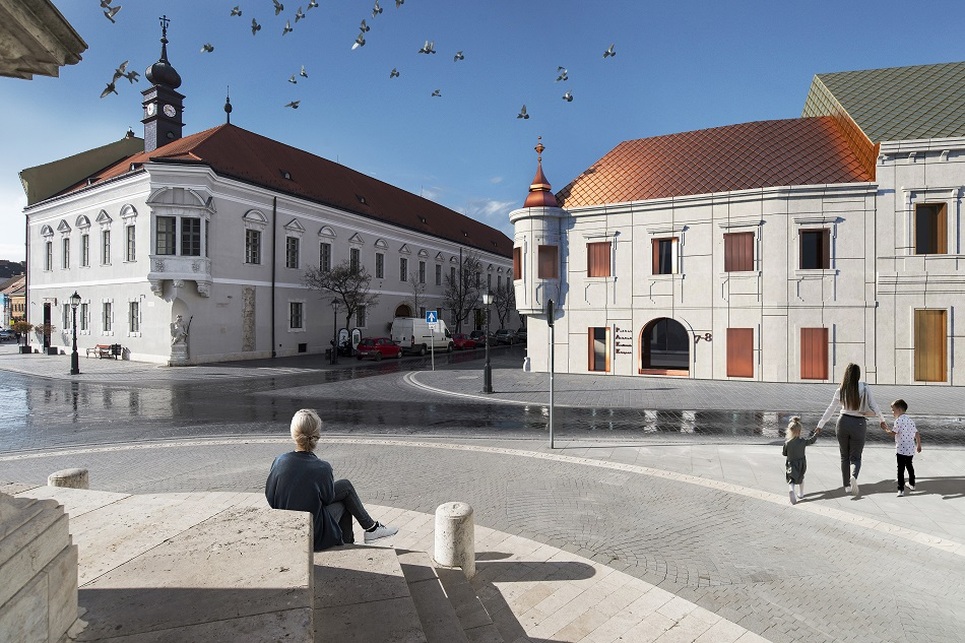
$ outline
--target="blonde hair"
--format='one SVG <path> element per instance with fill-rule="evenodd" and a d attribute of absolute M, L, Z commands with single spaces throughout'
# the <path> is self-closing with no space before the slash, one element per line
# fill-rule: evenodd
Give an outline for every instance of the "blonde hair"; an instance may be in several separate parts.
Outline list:
<path fill-rule="evenodd" d="M 843 407 L 848 410 L 858 410 L 861 406 L 861 399 L 859 393 L 859 382 L 861 375 L 861 370 L 859 366 L 853 363 L 849 363 L 846 367 L 844 373 L 839 391 L 839 398 Z"/>
<path fill-rule="evenodd" d="M 290 430 L 292 439 L 294 440 L 299 450 L 308 451 L 314 451 L 320 436 L 320 430 L 322 422 L 317 412 L 311 409 L 301 409 L 295 413 L 291 421 Z"/>
<path fill-rule="evenodd" d="M 797 437 L 799 437 L 802 429 L 801 418 L 798 416 L 793 416 L 788 423 L 786 431 L 786 443 Z"/>

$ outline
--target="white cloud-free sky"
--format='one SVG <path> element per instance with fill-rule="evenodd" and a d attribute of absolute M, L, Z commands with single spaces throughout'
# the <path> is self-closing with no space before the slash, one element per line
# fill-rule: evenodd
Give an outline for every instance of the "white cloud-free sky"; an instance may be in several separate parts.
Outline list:
<path fill-rule="evenodd" d="M 537 136 L 542 136 L 544 173 L 557 191 L 623 140 L 746 122 L 799 116 L 813 74 L 963 60 L 965 51 L 950 22 L 960 11 L 960 2 L 887 0 L 679 0 L 675 1 L 475 0 L 380 0 L 383 12 L 373 18 L 374 0 L 318 0 L 318 8 L 306 9 L 310 0 L 283 0 L 284 10 L 276 17 L 271 0 L 114 0 L 123 7 L 111 24 L 95 0 L 53 0 L 89 46 L 79 64 L 63 68 L 59 78 L 0 79 L 0 230 L 0 258 L 24 259 L 24 196 L 18 171 L 118 140 L 131 128 L 141 136 L 141 94 L 148 82 L 117 81 L 118 96 L 98 97 L 121 61 L 140 73 L 159 58 L 160 14 L 170 17 L 168 55 L 183 80 L 185 135 L 224 123 L 225 88 L 230 86 L 233 124 L 336 161 L 457 210 L 511 234 L 507 214 L 522 203 L 535 170 Z M 369 27 L 363 48 L 351 49 L 363 18 Z M 426 40 L 435 41 L 436 55 L 417 53 Z M 557 66 L 567 68 L 569 80 L 557 82 Z M 604 59 L 603 53 L 613 42 L 617 56 Z M 229 16 L 234 5 L 241 6 L 242 17 Z M 283 107 L 292 100 L 301 100 L 298 110 Z M 524 103 L 530 119 L 516 118 Z M 252 17 L 263 26 L 253 37 Z M 211 54 L 200 51 L 205 42 L 215 46 Z M 299 5 L 306 17 L 295 22 Z M 294 31 L 282 35 L 287 20 Z M 303 64 L 309 77 L 297 76 Z M 458 50 L 466 59 L 452 60 Z"/>

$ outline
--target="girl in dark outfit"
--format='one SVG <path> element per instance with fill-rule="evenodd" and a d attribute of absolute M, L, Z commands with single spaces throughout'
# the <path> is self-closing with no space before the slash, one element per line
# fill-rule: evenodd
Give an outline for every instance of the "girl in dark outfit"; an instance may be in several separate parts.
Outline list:
<path fill-rule="evenodd" d="M 786 432 L 786 441 L 783 448 L 783 454 L 786 458 L 786 477 L 789 487 L 789 498 L 792 505 L 804 497 L 803 484 L 807 466 L 805 450 L 807 446 L 814 444 L 820 430 L 816 430 L 808 439 L 801 438 L 802 425 L 799 417 L 795 416 L 790 419 Z"/>

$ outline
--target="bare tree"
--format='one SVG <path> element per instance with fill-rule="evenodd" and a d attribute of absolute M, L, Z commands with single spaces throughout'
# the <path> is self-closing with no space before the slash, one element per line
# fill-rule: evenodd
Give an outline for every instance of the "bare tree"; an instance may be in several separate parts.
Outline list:
<path fill-rule="evenodd" d="M 507 328 L 506 324 L 510 320 L 511 314 L 516 308 L 515 295 L 515 290 L 511 281 L 508 280 L 504 287 L 497 287 L 493 293 L 494 297 L 494 304 L 501 328 Z"/>
<path fill-rule="evenodd" d="M 308 288 L 321 292 L 323 297 L 330 295 L 340 302 L 340 306 L 344 309 L 346 318 L 345 327 L 350 329 L 352 317 L 358 312 L 360 307 L 375 306 L 378 302 L 379 296 L 370 290 L 371 275 L 360 265 L 354 266 L 348 260 L 326 271 L 310 265 L 303 277 L 303 282 Z"/>
<path fill-rule="evenodd" d="M 445 280 L 444 305 L 454 311 L 456 332 L 461 332 L 463 321 L 467 319 L 479 305 L 481 290 L 480 278 L 482 265 L 477 254 L 469 253 L 463 257 L 462 264 L 456 272 L 455 280 L 450 274 Z"/>
<path fill-rule="evenodd" d="M 420 307 L 424 300 L 424 296 L 426 289 L 426 284 L 424 280 L 420 282 L 419 275 L 411 271 L 410 271 L 408 276 L 413 298 L 413 316 L 420 316 Z"/>

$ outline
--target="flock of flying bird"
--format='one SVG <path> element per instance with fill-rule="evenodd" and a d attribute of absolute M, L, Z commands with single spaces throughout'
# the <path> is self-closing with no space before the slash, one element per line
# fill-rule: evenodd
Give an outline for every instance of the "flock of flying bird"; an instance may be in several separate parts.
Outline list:
<path fill-rule="evenodd" d="M 127 78 L 132 84 L 139 81 L 139 75 L 136 71 L 127 72 L 126 68 L 129 61 L 125 61 L 115 69 L 112 79 L 100 95 L 101 99 L 112 93 L 117 94 L 115 83 L 122 77 Z M 111 6 L 112 0 L 99 0 L 105 17 L 113 23 L 117 23 L 114 18 L 121 9 L 120 5 Z M 352 51 L 366 45 L 365 35 L 371 28 L 365 19 L 361 19 L 359 33 L 351 47 Z M 429 55 L 436 54 L 434 41 L 426 40 L 417 53 Z M 569 80 L 568 69 L 558 65 L 556 82 L 565 82 Z M 298 74 L 292 74 L 288 80 L 293 84 L 297 84 L 297 77 L 309 78 L 303 64 Z M 379 0 L 375 0 L 371 13 L 372 20 L 384 12 Z M 284 12 L 284 4 L 278 0 L 272 0 L 275 17 Z M 604 59 L 616 56 L 615 44 L 611 43 L 602 55 Z M 294 16 L 295 25 L 307 16 L 300 5 Z M 524 103 L 517 115 L 517 119 L 529 119 L 530 115 Z M 262 25 L 252 18 L 251 30 L 253 37 L 262 29 Z M 230 17 L 240 17 L 244 14 L 239 4 L 230 10 Z M 293 31 L 291 19 L 287 19 L 282 31 L 282 37 Z M 209 41 L 201 46 L 201 53 L 212 53 L 215 48 Z M 464 51 L 460 50 L 453 55 L 453 62 L 465 61 Z M 301 100 L 293 100 L 283 106 L 287 108 L 298 109 Z M 573 94 L 568 89 L 561 97 L 566 102 L 573 102 Z M 309 0 L 306 11 L 319 7 L 318 0 Z M 394 66 L 389 75 L 390 79 L 400 77 L 400 71 Z M 430 97 L 442 97 L 441 89 L 435 89 Z M 394 0 L 397 10 L 404 4 L 405 0 Z"/>

